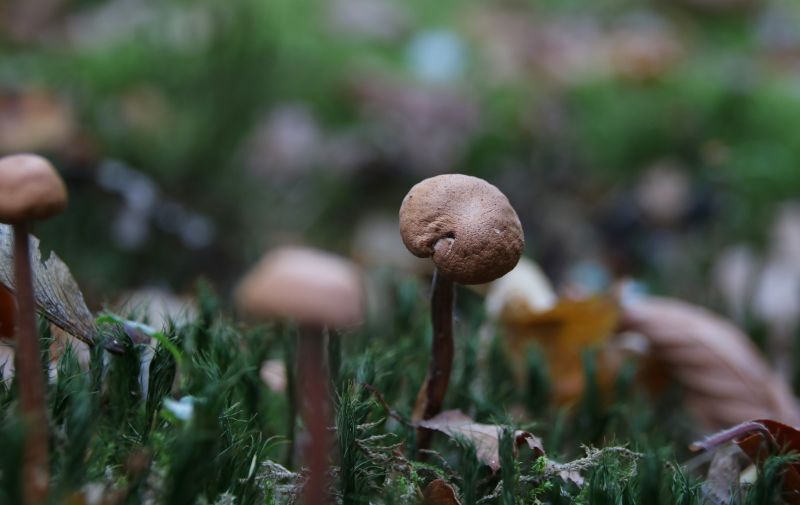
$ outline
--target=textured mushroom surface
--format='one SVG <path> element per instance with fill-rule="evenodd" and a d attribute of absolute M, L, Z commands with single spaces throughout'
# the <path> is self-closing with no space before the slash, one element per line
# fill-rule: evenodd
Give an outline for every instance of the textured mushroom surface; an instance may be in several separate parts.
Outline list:
<path fill-rule="evenodd" d="M 19 154 L 0 158 L 0 221 L 9 224 L 14 224 L 34 220 L 45 219 L 60 213 L 67 205 L 67 191 L 63 181 L 49 161 L 39 156 L 30 154 Z"/>
<path fill-rule="evenodd" d="M 520 220 L 506 197 L 499 189 L 480 178 L 458 174 L 446 174 L 426 179 L 414 186 L 405 197 L 400 209 L 400 230 L 404 244 L 415 255 L 421 257 L 431 257 L 440 273 L 461 284 L 479 284 L 489 282 L 498 278 L 512 270 L 519 260 L 524 247 L 524 238 Z"/>
<path fill-rule="evenodd" d="M 241 282 L 236 293 L 238 307 L 245 313 L 260 318 L 292 321 L 305 326 L 347 328 L 359 324 L 363 318 L 364 293 L 361 277 L 356 267 L 346 259 L 328 253 L 306 248 L 281 248 L 267 254 Z"/>

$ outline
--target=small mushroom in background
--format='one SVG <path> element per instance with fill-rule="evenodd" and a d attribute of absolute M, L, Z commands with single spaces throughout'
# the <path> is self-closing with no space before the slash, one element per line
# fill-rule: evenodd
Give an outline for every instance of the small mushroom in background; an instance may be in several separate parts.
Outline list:
<path fill-rule="evenodd" d="M 440 413 L 450 379 L 454 351 L 453 330 L 454 283 L 469 285 L 487 283 L 504 275 L 513 269 L 519 260 L 524 246 L 524 238 L 520 220 L 506 197 L 498 188 L 479 178 L 458 174 L 447 174 L 426 179 L 414 186 L 404 198 L 399 212 L 401 236 L 406 247 L 416 256 L 432 259 L 436 267 L 431 298 L 433 334 L 432 358 L 426 380 L 419 392 L 414 412 L 414 420 L 428 419 Z M 417 449 L 425 449 L 430 445 L 430 430 L 420 429 L 417 433 Z"/>
<path fill-rule="evenodd" d="M 328 388 L 329 380 L 324 355 L 324 337 L 326 329 L 347 329 L 358 325 L 364 318 L 364 297 L 362 279 L 357 268 L 347 260 L 331 254 L 312 249 L 286 247 L 269 252 L 246 276 L 237 288 L 236 297 L 237 306 L 242 313 L 264 320 L 275 320 L 292 322 L 298 324 L 297 364 L 298 368 L 302 418 L 310 436 L 310 443 L 305 451 L 305 463 L 309 469 L 309 477 L 304 490 L 304 503 L 308 505 L 328 504 L 327 479 L 330 440 L 328 429 L 331 419 L 331 411 Z"/>
<path fill-rule="evenodd" d="M 67 192 L 63 181 L 49 161 L 39 156 L 30 154 L 19 154 L 0 158 L 0 222 L 13 225 L 14 241 L 15 283 L 17 303 L 17 331 L 16 366 L 19 378 L 21 410 L 27 425 L 22 474 L 23 492 L 26 505 L 42 504 L 47 500 L 49 483 L 48 454 L 48 424 L 45 407 L 44 380 L 41 367 L 39 341 L 36 324 L 28 229 L 32 221 L 46 219 L 62 212 L 67 204 Z"/>

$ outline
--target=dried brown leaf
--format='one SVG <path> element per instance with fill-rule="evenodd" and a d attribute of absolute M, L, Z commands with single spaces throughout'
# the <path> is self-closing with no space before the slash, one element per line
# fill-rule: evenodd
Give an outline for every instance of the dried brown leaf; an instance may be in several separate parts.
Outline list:
<path fill-rule="evenodd" d="M 704 309 L 681 301 L 652 297 L 636 301 L 623 307 L 621 329 L 639 333 L 647 339 L 649 346 L 648 358 L 658 367 L 659 373 L 683 386 L 687 408 L 708 429 L 721 429 L 750 419 L 769 418 L 792 424 L 800 424 L 800 411 L 796 400 L 787 384 L 773 372 L 748 337 L 731 323 Z"/>
<path fill-rule="evenodd" d="M 423 491 L 423 505 L 461 505 L 452 486 L 442 479 L 437 479 L 430 482 Z"/>
<path fill-rule="evenodd" d="M 52 252 L 44 263 L 39 248 L 39 239 L 30 235 L 31 261 L 36 305 L 45 317 L 53 324 L 92 346 L 95 332 L 94 325 L 94 318 L 86 305 L 81 291 L 65 263 Z M 0 225 L 0 283 L 13 292 L 15 290 L 13 258 L 13 231 L 9 225 Z"/>
<path fill-rule="evenodd" d="M 527 347 L 534 343 L 541 349 L 547 361 L 553 387 L 553 400 L 560 405 L 568 405 L 580 398 L 584 387 L 583 353 L 588 348 L 596 348 L 600 350 L 597 356 L 599 371 L 598 382 L 605 392 L 612 388 L 617 369 L 613 357 L 605 348 L 618 323 L 619 311 L 616 302 L 609 297 L 598 296 L 580 300 L 563 299 L 550 310 L 538 311 L 509 299 L 509 304 L 501 314 L 500 321 L 505 326 L 509 353 L 519 380 L 523 379 L 526 368 L 525 360 Z"/>
<path fill-rule="evenodd" d="M 416 426 L 441 432 L 452 438 L 463 438 L 472 442 L 476 449 L 478 459 L 496 472 L 500 467 L 499 446 L 500 426 L 477 423 L 459 410 L 450 410 L 441 413 L 430 419 L 417 422 Z M 537 456 L 544 456 L 544 450 L 540 439 L 527 431 L 517 430 L 515 434 L 515 441 L 517 448 L 525 444 Z"/>

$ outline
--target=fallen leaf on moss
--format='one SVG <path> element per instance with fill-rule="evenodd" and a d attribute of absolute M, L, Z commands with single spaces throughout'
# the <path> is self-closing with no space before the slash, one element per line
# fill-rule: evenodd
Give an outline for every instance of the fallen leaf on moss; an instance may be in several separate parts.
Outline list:
<path fill-rule="evenodd" d="M 623 307 L 621 329 L 641 334 L 648 344 L 647 358 L 653 361 L 666 378 L 679 384 L 683 389 L 687 408 L 704 426 L 712 430 L 719 429 L 752 419 L 764 418 L 775 419 L 791 424 L 800 424 L 800 411 L 788 385 L 771 370 L 749 338 L 731 323 L 702 308 L 681 301 L 652 297 L 636 301 Z"/>
<path fill-rule="evenodd" d="M 487 465 L 495 472 L 500 468 L 499 447 L 500 426 L 477 423 L 459 410 L 450 410 L 441 413 L 429 419 L 418 421 L 416 426 L 441 432 L 452 438 L 462 438 L 471 441 L 475 447 L 478 459 L 483 463 Z M 540 439 L 527 431 L 517 430 L 515 434 L 516 447 L 527 446 L 537 457 L 544 455 L 544 450 Z"/>
<path fill-rule="evenodd" d="M 81 291 L 64 262 L 53 252 L 43 263 L 39 246 L 39 240 L 31 234 L 30 239 L 31 262 L 35 299 L 36 304 L 46 319 L 60 328 L 90 345 L 94 344 L 94 318 L 86 305 Z M 13 253 L 13 231 L 9 225 L 0 225 L 0 283 L 12 292 L 15 291 Z"/>
<path fill-rule="evenodd" d="M 423 505 L 461 505 L 452 486 L 442 479 L 437 479 L 430 482 L 423 491 Z"/>

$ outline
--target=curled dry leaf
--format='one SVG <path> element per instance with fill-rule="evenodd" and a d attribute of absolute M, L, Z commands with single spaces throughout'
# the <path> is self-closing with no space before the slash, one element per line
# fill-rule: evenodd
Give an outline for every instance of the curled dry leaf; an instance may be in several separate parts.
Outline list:
<path fill-rule="evenodd" d="M 490 467 L 494 472 L 500 468 L 499 447 L 500 426 L 477 423 L 459 410 L 450 410 L 441 413 L 429 419 L 418 421 L 416 426 L 441 432 L 452 438 L 461 438 L 469 440 L 474 444 L 479 460 Z M 544 450 L 540 439 L 527 431 L 517 430 L 515 434 L 515 442 L 517 447 L 526 446 L 538 457 L 544 455 Z"/>
<path fill-rule="evenodd" d="M 94 318 L 86 305 L 81 291 L 65 263 L 52 252 L 44 263 L 39 248 L 39 240 L 31 234 L 30 238 L 31 254 L 31 262 L 34 285 L 35 303 L 46 319 L 63 330 L 90 345 L 94 344 Z M 0 225 L 0 283 L 12 292 L 15 291 L 13 253 L 13 232 L 9 225 Z"/>
<path fill-rule="evenodd" d="M 800 424 L 800 412 L 796 401 L 787 384 L 771 370 L 749 338 L 731 323 L 702 308 L 675 300 L 652 297 L 632 302 L 623 308 L 621 326 L 623 330 L 633 331 L 645 337 L 649 346 L 647 357 L 657 368 L 660 381 L 666 379 L 677 383 L 683 388 L 687 409 L 709 430 L 719 429 L 751 419 L 770 418 L 793 424 Z M 645 368 L 645 382 L 652 386 L 655 382 L 649 379 Z"/>
<path fill-rule="evenodd" d="M 437 479 L 430 482 L 423 491 L 423 505 L 461 505 L 461 504 L 452 486 L 442 479 Z"/>

